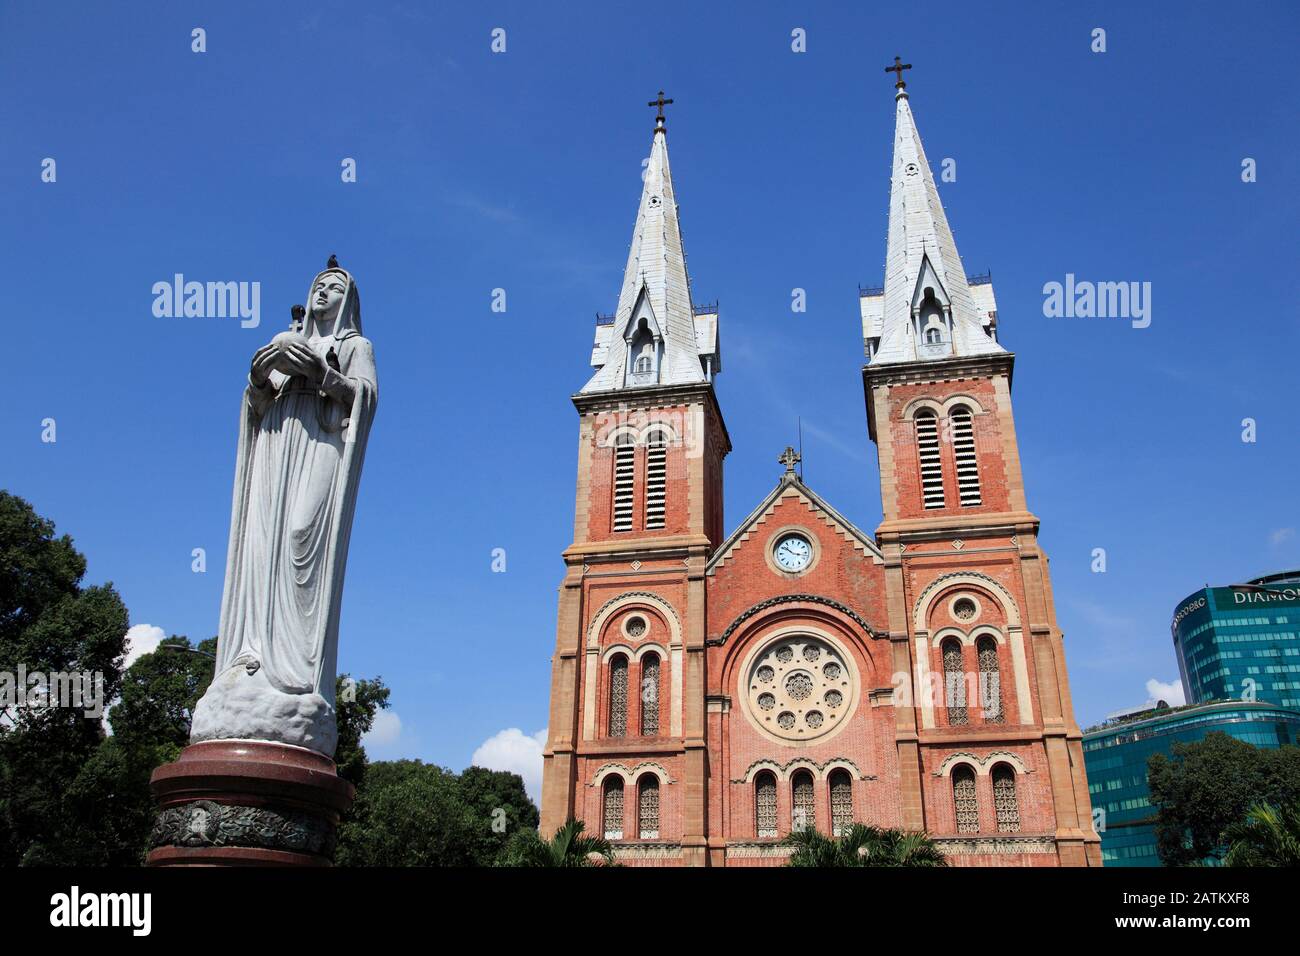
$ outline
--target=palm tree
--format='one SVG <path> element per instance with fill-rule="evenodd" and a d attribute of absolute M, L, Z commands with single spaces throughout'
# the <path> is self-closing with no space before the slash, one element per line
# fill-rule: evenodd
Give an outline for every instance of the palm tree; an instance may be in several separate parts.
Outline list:
<path fill-rule="evenodd" d="M 827 837 L 811 827 L 792 832 L 785 842 L 796 849 L 788 861 L 788 866 L 798 867 L 915 866 L 938 867 L 947 866 L 946 858 L 934 843 L 922 832 L 877 827 L 861 824 L 854 824 L 837 839 Z"/>
<path fill-rule="evenodd" d="M 1300 867 L 1300 804 L 1283 805 L 1279 808 L 1268 804 L 1257 804 L 1249 810 L 1245 819 L 1228 827 L 1223 834 L 1228 847 L 1223 863 L 1227 866 Z"/>
<path fill-rule="evenodd" d="M 527 829 L 516 833 L 504 850 L 498 862 L 499 866 L 526 867 L 583 867 L 615 865 L 612 843 L 602 838 L 583 836 L 584 822 L 571 819 L 557 830 L 550 840 L 544 840 L 535 830 Z"/>

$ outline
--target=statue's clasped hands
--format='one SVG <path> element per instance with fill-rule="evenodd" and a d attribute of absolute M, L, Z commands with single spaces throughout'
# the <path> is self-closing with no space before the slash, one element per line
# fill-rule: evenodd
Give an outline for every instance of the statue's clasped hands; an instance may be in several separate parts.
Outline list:
<path fill-rule="evenodd" d="M 284 332 L 276 336 L 272 341 L 255 352 L 251 362 L 250 381 L 257 387 L 263 387 L 269 379 L 271 371 L 277 370 L 288 376 L 305 378 L 314 384 L 318 384 L 323 380 L 326 367 L 324 360 L 313 350 L 301 334 L 294 332 Z"/>

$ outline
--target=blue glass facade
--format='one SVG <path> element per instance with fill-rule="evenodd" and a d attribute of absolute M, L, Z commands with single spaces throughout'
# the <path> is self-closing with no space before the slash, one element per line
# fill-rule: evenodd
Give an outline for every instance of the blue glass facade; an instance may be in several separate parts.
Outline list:
<path fill-rule="evenodd" d="M 1083 736 L 1083 750 L 1093 810 L 1104 809 L 1104 819 L 1098 821 L 1104 866 L 1161 866 L 1156 847 L 1154 828 L 1155 809 L 1150 802 L 1147 781 L 1147 759 L 1156 752 L 1171 755 L 1173 743 L 1198 741 L 1211 731 L 1221 731 L 1258 747 L 1271 748 L 1300 743 L 1300 712 L 1267 704 L 1228 701 L 1146 713 L 1090 730 Z"/>
<path fill-rule="evenodd" d="M 1177 605 L 1171 628 L 1187 703 L 1234 699 L 1259 701 L 1292 708 L 1300 707 L 1300 572 L 1287 572 L 1228 587 L 1201 589 Z"/>

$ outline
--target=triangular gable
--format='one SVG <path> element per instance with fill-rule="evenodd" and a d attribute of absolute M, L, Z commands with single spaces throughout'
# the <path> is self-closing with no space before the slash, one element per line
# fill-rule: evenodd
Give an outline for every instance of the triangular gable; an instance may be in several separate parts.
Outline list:
<path fill-rule="evenodd" d="M 826 525 L 833 528 L 863 554 L 871 557 L 874 563 L 883 563 L 883 555 L 872 538 L 864 533 L 823 500 L 794 475 L 785 475 L 776 487 L 736 529 L 711 557 L 706 566 L 706 574 L 713 574 L 717 568 L 725 563 L 735 550 L 750 538 L 768 519 L 783 500 L 790 497 L 796 497 Z"/>

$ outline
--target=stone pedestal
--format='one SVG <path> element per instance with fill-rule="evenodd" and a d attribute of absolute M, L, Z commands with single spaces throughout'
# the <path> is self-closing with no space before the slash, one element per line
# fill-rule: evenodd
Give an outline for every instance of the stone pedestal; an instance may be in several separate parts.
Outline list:
<path fill-rule="evenodd" d="M 316 752 L 283 744 L 257 741 L 215 740 L 189 745 L 176 762 L 157 768 L 151 777 L 151 789 L 160 806 L 147 859 L 148 866 L 330 866 L 340 817 L 352 804 L 355 788 L 337 775 L 334 761 Z"/>

